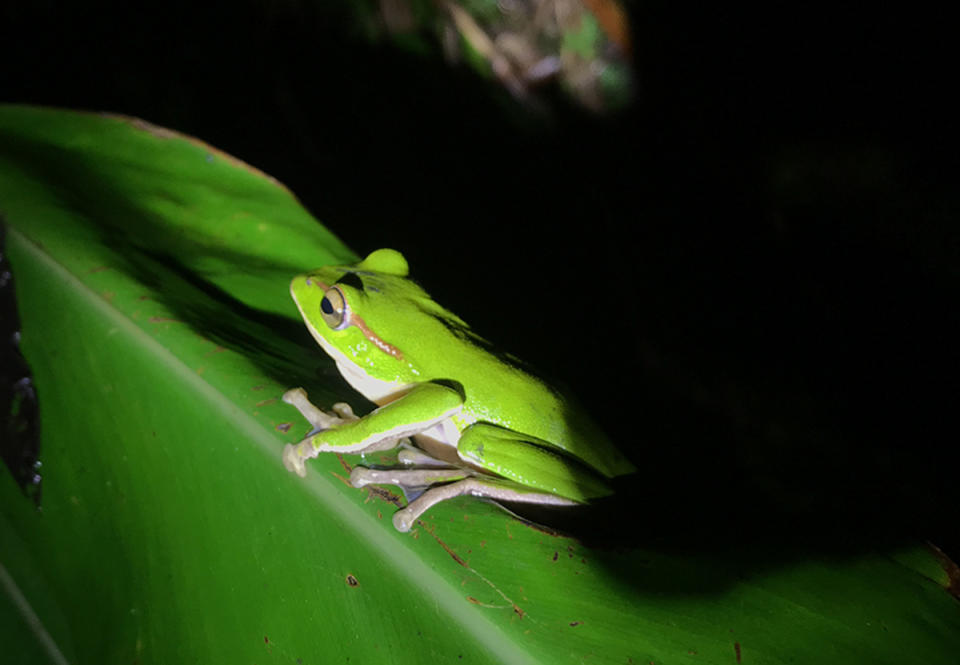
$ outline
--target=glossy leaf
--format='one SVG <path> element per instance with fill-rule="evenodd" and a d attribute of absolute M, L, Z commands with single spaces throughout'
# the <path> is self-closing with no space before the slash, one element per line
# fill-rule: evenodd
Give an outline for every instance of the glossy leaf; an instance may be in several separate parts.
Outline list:
<path fill-rule="evenodd" d="M 279 397 L 288 386 L 304 385 L 318 404 L 357 400 L 304 331 L 286 291 L 289 277 L 307 267 L 356 258 L 272 179 L 198 141 L 127 118 L 5 106 L 0 109 L 0 198 L 22 327 L 22 350 L 33 371 L 40 405 L 43 506 L 39 513 L 6 471 L 0 473 L 0 614 L 4 652 L 24 662 L 292 662 L 807 663 L 953 663 L 960 648 L 960 605 L 943 588 L 950 582 L 939 561 L 923 547 L 832 559 L 779 556 L 777 565 L 757 565 L 763 552 L 682 553 L 632 548 L 596 549 L 520 522 L 496 507 L 467 497 L 436 507 L 408 534 L 395 533 L 388 519 L 401 497 L 387 490 L 356 491 L 345 483 L 350 457 L 324 456 L 311 463 L 306 480 L 285 472 L 279 459 L 284 443 L 300 440 L 309 427 Z M 642 524 L 624 523 L 623 531 L 643 530 Z"/>

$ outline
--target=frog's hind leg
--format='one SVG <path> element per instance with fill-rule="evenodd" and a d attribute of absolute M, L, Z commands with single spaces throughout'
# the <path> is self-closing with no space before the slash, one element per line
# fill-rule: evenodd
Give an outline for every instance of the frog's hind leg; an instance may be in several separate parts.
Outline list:
<path fill-rule="evenodd" d="M 464 479 L 475 473 L 469 469 L 449 467 L 445 468 L 399 469 L 374 469 L 358 466 L 351 471 L 350 482 L 353 487 L 360 488 L 369 484 L 386 485 L 396 485 L 406 490 L 417 491 L 439 483 L 447 483 Z"/>
<path fill-rule="evenodd" d="M 457 447 L 459 458 L 474 467 L 484 469 L 486 473 L 470 470 L 459 479 L 449 478 L 450 482 L 429 489 L 394 515 L 393 524 L 400 531 L 408 531 L 421 514 L 439 502 L 463 495 L 470 495 L 500 501 L 556 506 L 574 506 L 611 492 L 603 479 L 582 464 L 552 447 L 547 442 L 525 434 L 487 423 L 474 423 L 461 434 Z"/>
<path fill-rule="evenodd" d="M 409 503 L 421 496 L 430 486 L 462 480 L 476 474 L 473 470 L 460 467 L 431 467 L 412 469 L 397 468 L 379 469 L 374 469 L 358 466 L 351 471 L 350 482 L 353 487 L 360 488 L 370 484 L 381 485 L 394 485 L 401 488 Z"/>
<path fill-rule="evenodd" d="M 576 506 L 580 503 L 553 494 L 538 492 L 512 482 L 484 476 L 471 476 L 461 480 L 429 489 L 405 507 L 395 513 L 392 519 L 394 526 L 398 531 L 407 532 L 421 515 L 436 504 L 459 496 L 468 495 L 500 501 L 559 506 Z"/>

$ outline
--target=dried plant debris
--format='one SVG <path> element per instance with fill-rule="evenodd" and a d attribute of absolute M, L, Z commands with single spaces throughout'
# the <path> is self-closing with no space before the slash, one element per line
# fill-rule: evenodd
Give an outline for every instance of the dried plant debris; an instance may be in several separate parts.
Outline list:
<path fill-rule="evenodd" d="M 374 23 L 379 29 L 397 37 L 406 37 L 427 31 L 432 32 L 441 43 L 447 60 L 453 63 L 465 62 L 479 71 L 496 79 L 512 96 L 531 107 L 542 107 L 543 101 L 537 92 L 554 83 L 575 103 L 599 114 L 625 106 L 630 99 L 633 86 L 630 65 L 630 34 L 627 14 L 617 0 L 434 0 L 430 2 L 415 0 L 379 0 Z"/>

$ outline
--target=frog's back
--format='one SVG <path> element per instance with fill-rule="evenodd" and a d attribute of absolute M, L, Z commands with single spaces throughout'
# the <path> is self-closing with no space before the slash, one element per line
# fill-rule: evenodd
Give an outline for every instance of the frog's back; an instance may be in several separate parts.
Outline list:
<path fill-rule="evenodd" d="M 404 345 L 412 366 L 417 368 L 418 380 L 441 380 L 457 382 L 463 387 L 466 396 L 460 428 L 474 422 L 486 422 L 543 440 L 579 459 L 610 478 L 636 470 L 576 401 L 553 388 L 517 359 L 499 352 L 487 341 L 474 333 L 464 321 L 434 301 L 411 280 L 403 279 L 401 288 L 409 319 L 401 324 L 402 330 L 417 330 L 419 334 Z M 396 311 L 397 299 L 392 299 L 390 308 Z"/>

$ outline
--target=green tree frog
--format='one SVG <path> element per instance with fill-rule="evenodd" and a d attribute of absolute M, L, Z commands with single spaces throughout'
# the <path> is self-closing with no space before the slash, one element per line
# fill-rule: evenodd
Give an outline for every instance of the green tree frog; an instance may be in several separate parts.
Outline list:
<path fill-rule="evenodd" d="M 353 468 L 350 479 L 355 488 L 372 483 L 426 490 L 392 517 L 395 528 L 407 532 L 425 511 L 440 501 L 467 494 L 501 501 L 570 506 L 612 493 L 607 480 L 636 470 L 579 406 L 508 356 L 496 352 L 461 319 L 432 300 L 408 275 L 407 260 L 396 250 L 379 249 L 355 265 L 326 267 L 295 277 L 289 290 L 310 332 L 351 386 L 379 407 L 359 419 L 346 404 L 334 405 L 335 414 L 328 414 L 311 404 L 302 388 L 288 390 L 283 400 L 295 406 L 315 429 L 300 443 L 286 446 L 283 457 L 286 468 L 304 477 L 306 460 L 322 452 L 365 453 L 401 446 L 398 457 L 402 467 L 394 469 Z"/>

